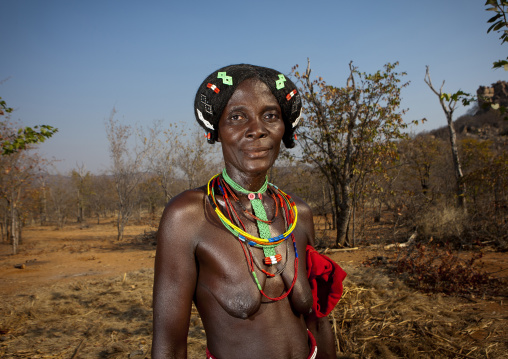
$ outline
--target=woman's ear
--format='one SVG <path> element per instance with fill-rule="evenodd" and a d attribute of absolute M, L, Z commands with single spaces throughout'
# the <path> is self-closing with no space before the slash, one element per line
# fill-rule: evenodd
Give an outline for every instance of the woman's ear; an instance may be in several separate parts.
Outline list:
<path fill-rule="evenodd" d="M 217 139 L 216 140 L 217 142 L 221 142 L 221 138 L 219 130 L 217 128 Z"/>

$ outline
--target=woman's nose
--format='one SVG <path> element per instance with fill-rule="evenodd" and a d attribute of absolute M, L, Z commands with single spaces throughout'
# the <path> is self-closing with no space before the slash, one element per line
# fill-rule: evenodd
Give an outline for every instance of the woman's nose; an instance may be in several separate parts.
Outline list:
<path fill-rule="evenodd" d="M 259 138 L 266 137 L 268 133 L 267 129 L 262 119 L 257 117 L 249 121 L 249 125 L 247 133 L 246 132 L 247 137 Z"/>

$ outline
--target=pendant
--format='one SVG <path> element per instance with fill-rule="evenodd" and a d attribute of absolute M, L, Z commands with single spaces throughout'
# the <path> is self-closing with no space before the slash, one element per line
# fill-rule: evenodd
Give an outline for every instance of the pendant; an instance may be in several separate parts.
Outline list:
<path fill-rule="evenodd" d="M 264 262 L 267 265 L 271 265 L 276 264 L 282 260 L 282 256 L 281 254 L 277 254 L 274 256 L 265 257 Z"/>

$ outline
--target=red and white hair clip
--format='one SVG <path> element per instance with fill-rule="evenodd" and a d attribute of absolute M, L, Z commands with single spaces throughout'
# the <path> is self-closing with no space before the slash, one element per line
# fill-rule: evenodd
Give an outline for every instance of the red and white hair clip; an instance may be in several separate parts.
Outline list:
<path fill-rule="evenodd" d="M 207 86 L 207 88 L 209 88 L 213 90 L 214 92 L 218 94 L 220 91 L 220 89 L 216 87 L 217 86 L 210 83 L 208 83 Z"/>
<path fill-rule="evenodd" d="M 289 101 L 295 94 L 296 96 L 297 90 L 295 89 L 286 95 L 286 99 Z"/>

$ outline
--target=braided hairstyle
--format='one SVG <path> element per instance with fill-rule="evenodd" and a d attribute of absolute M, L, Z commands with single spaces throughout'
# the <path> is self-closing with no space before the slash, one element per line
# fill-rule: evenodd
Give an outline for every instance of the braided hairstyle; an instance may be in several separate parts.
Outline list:
<path fill-rule="evenodd" d="M 297 91 L 295 84 L 288 78 L 279 72 L 269 68 L 246 64 L 238 64 L 224 67 L 214 72 L 207 77 L 199 87 L 197 91 L 194 103 L 195 115 L 198 122 L 207 132 L 207 138 L 209 143 L 213 144 L 218 139 L 218 123 L 224 109 L 239 84 L 245 80 L 255 78 L 266 84 L 276 99 L 280 106 L 285 127 L 285 131 L 282 139 L 286 148 L 293 148 L 295 145 L 293 136 L 300 120 L 302 104 L 301 98 Z"/>

